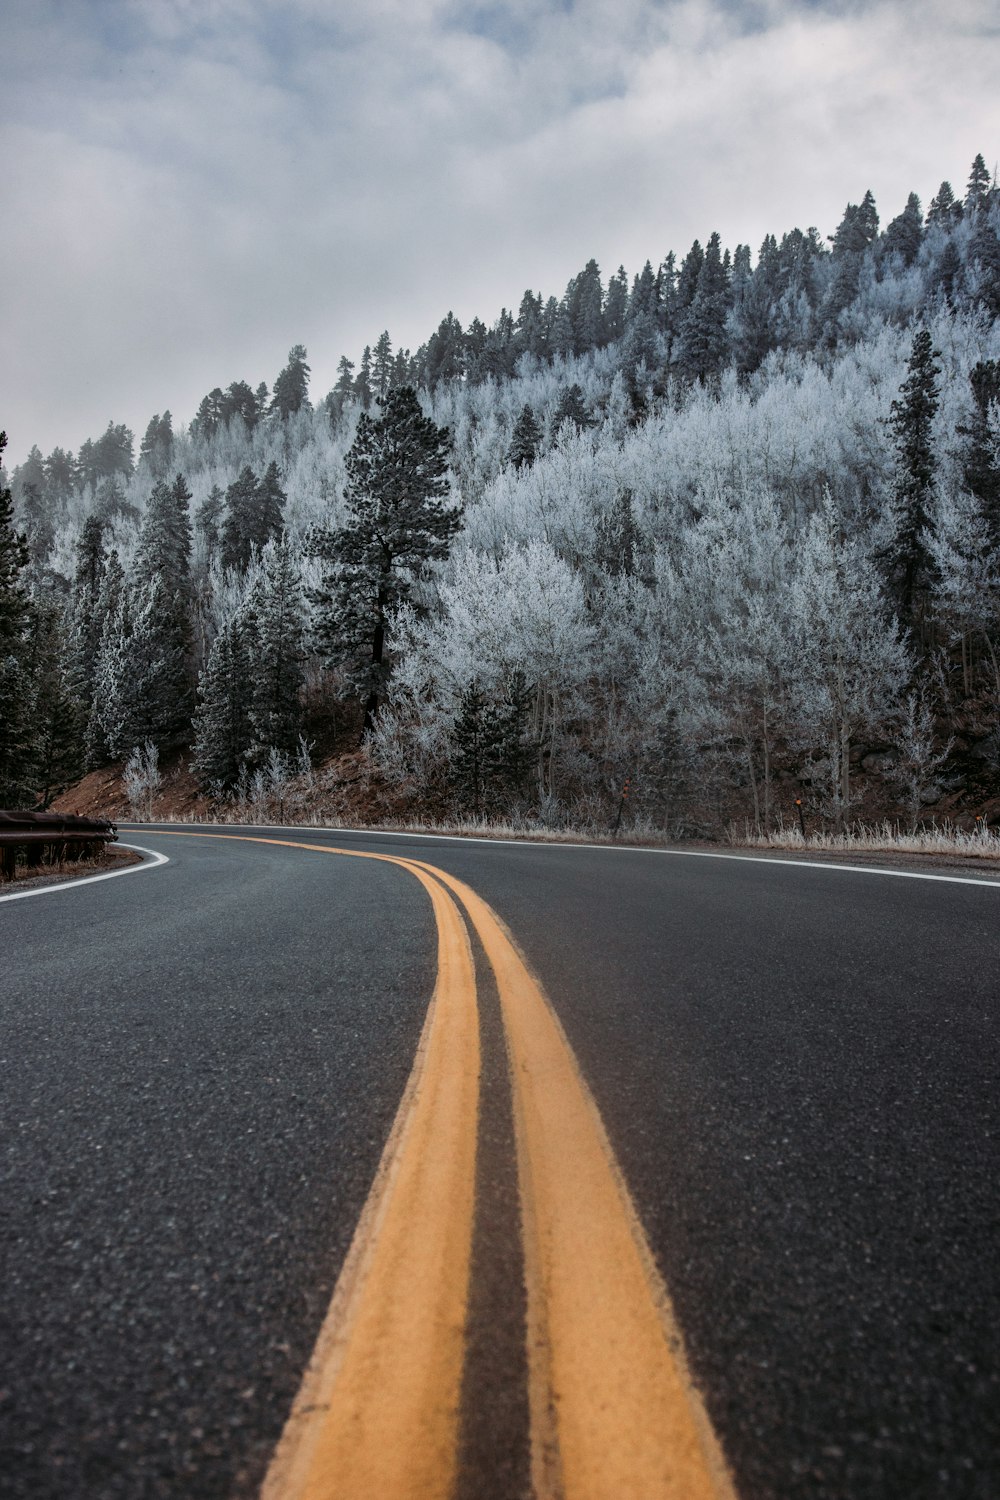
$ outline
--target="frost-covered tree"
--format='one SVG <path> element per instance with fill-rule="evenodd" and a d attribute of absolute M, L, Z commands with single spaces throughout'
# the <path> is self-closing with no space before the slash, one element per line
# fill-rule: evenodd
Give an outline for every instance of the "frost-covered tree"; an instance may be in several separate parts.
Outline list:
<path fill-rule="evenodd" d="M 272 460 L 260 481 L 249 466 L 245 466 L 226 492 L 227 511 L 222 528 L 221 558 L 224 567 L 245 571 L 255 551 L 260 552 L 268 542 L 279 537 L 283 529 L 286 497 L 277 463 Z"/>
<path fill-rule="evenodd" d="M 302 721 L 300 695 L 303 680 L 304 644 L 304 606 L 298 564 L 286 540 L 268 545 L 264 553 L 262 575 L 252 598 L 256 641 L 253 668 L 253 686 L 249 715 L 254 741 L 262 752 L 274 748 L 287 757 L 293 755 L 300 738 Z"/>
<path fill-rule="evenodd" d="M 381 697 L 386 674 L 386 641 L 391 615 L 407 599 L 429 563 L 445 558 L 461 522 L 461 509 L 449 502 L 448 460 L 451 446 L 450 432 L 424 416 L 412 386 L 391 390 L 378 419 L 361 414 L 354 441 L 345 459 L 347 520 L 341 527 L 316 534 L 314 549 L 326 565 L 321 587 L 314 592 L 317 637 L 328 656 L 346 666 L 364 697 L 364 730 L 369 730 Z"/>
<path fill-rule="evenodd" d="M 0 806 L 17 807 L 32 797 L 33 682 L 28 663 L 28 637 L 32 624 L 32 611 L 26 576 L 29 558 L 26 540 L 14 527 L 14 508 L 10 489 L 0 484 L 0 702 L 3 706 L 0 716 Z M 0 460 L 6 445 L 6 433 L 0 433 Z"/>
<path fill-rule="evenodd" d="M 307 352 L 303 345 L 297 344 L 289 352 L 288 363 L 275 379 L 270 407 L 281 419 L 286 420 L 304 408 L 309 409 L 308 388 L 310 368 L 307 362 Z"/>
<path fill-rule="evenodd" d="M 255 623 L 248 611 L 241 611 L 222 627 L 212 647 L 199 686 L 200 701 L 195 713 L 192 770 L 205 789 L 223 791 L 235 788 L 246 770 L 248 753 L 253 742 L 252 712 L 257 644 Z"/>
<path fill-rule="evenodd" d="M 534 463 L 542 438 L 542 433 L 531 405 L 525 404 L 514 426 L 507 456 L 509 462 L 514 468 L 529 467 Z"/>
<path fill-rule="evenodd" d="M 500 696 L 484 691 L 474 677 L 461 693 L 449 739 L 448 787 L 456 803 L 475 818 L 506 811 L 524 790 L 533 752 L 527 736 L 533 693 L 522 671 L 515 669 L 503 684 Z"/>
<path fill-rule="evenodd" d="M 827 499 L 810 521 L 795 559 L 796 564 L 788 595 L 791 632 L 789 683 L 793 739 L 815 755 L 812 770 L 823 810 L 840 830 L 852 806 L 851 747 L 861 733 L 884 732 L 896 712 L 900 694 L 913 669 L 898 628 L 889 615 L 876 571 L 859 541 L 845 537 L 831 500 Z"/>
<path fill-rule="evenodd" d="M 894 437 L 896 456 L 896 477 L 894 495 L 897 524 L 894 557 L 898 586 L 900 619 L 907 627 L 914 623 L 917 607 L 929 586 L 932 562 L 926 541 L 932 517 L 936 467 L 933 421 L 939 405 L 938 378 L 941 372 L 929 332 L 925 327 L 914 334 L 905 382 L 900 387 L 900 396 L 892 402 L 890 424 Z"/>

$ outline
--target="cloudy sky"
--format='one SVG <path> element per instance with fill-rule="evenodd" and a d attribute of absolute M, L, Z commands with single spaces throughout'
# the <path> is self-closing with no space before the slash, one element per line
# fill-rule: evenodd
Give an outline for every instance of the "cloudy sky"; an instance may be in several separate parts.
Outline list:
<path fill-rule="evenodd" d="M 963 188 L 973 155 L 982 150 L 991 169 L 1000 153 L 1000 9 L 992 0 L 375 0 L 0 0 L 2 231 L 0 235 L 0 416 L 16 463 L 32 444 L 74 448 L 115 419 L 142 433 L 151 414 L 170 407 L 177 423 L 189 420 L 204 392 L 237 379 L 272 382 L 293 342 L 307 345 L 316 399 L 330 389 L 341 353 L 354 358 L 387 327 L 395 345 L 417 347 L 447 312 L 492 322 L 503 305 L 516 307 L 526 286 L 556 295 L 592 255 L 607 276 L 622 261 L 630 273 L 718 229 L 729 246 L 797 225 L 834 230 L 846 203 L 872 188 L 885 223 L 915 188 L 926 204 L 945 176 Z"/>

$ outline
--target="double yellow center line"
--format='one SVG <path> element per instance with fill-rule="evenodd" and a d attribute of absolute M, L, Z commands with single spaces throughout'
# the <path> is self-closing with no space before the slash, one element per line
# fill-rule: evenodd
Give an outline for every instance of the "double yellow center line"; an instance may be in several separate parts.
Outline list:
<path fill-rule="evenodd" d="M 502 921 L 469 886 L 423 861 L 285 840 L 253 841 L 393 863 L 419 880 L 432 900 L 438 935 L 438 976 L 412 1073 L 310 1364 L 262 1489 L 262 1500 L 451 1500 L 457 1474 L 459 1415 L 473 1227 L 480 1057 L 475 972 L 466 923 L 472 924 L 495 975 L 509 1055 L 525 1260 L 532 1484 L 538 1500 L 735 1500 L 735 1491 L 703 1403 L 690 1377 L 670 1303 L 594 1102 L 555 1014 Z"/>

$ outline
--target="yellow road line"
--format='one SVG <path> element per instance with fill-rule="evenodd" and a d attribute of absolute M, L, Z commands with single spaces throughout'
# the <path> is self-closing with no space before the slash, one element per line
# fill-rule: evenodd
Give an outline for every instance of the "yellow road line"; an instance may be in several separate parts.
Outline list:
<path fill-rule="evenodd" d="M 453 1491 L 457 1460 L 458 1418 L 472 1238 L 480 1056 L 474 968 L 465 924 L 452 899 L 436 880 L 403 859 L 284 840 L 187 833 L 172 835 L 231 839 L 376 859 L 400 866 L 419 879 L 431 896 L 438 932 L 438 977 L 414 1067 L 308 1369 L 263 1486 L 262 1500 L 446 1500 Z"/>
<path fill-rule="evenodd" d="M 533 1487 L 536 1500 L 736 1500 L 718 1440 L 689 1373 L 671 1304 L 597 1110 L 558 1019 L 502 921 L 471 888 L 436 866 L 397 857 L 245 835 L 193 835 L 239 839 L 386 860 L 408 870 L 433 891 L 440 949 L 465 956 L 454 964 L 455 983 L 469 986 L 470 1001 L 448 1004 L 459 1046 L 445 1039 L 441 976 L 418 1061 L 376 1184 L 355 1237 L 315 1358 L 263 1492 L 263 1500 L 397 1500 L 447 1496 L 454 1479 L 461 1350 L 468 1283 L 477 1092 L 478 1058 L 473 970 L 464 926 L 443 886 L 462 901 L 496 976 L 510 1057 L 528 1298 L 528 1343 Z M 444 1154 L 463 1154 L 459 1189 L 451 1187 L 462 1219 L 450 1245 L 461 1296 L 451 1302 L 452 1321 L 434 1317 L 426 1348 L 415 1339 L 423 1299 L 445 1295 L 430 1259 L 419 1282 L 408 1273 L 409 1239 L 424 1236 L 431 1213 L 420 1189 L 403 1198 L 397 1185 L 404 1163 L 440 1148 L 440 1118 L 452 1121 Z M 412 1134 L 435 1044 L 434 1069 L 438 1089 L 459 1088 L 466 1103 L 440 1115 L 426 1105 L 420 1137 Z M 403 1445 L 432 1444 L 433 1462 L 418 1480 L 419 1459 Z M 401 1430 L 397 1404 L 415 1405 L 416 1416 Z M 398 1376 L 395 1395 L 384 1399 L 381 1382 Z M 324 1414 L 317 1424 L 308 1408 L 315 1402 Z M 388 1480 L 376 1475 L 375 1463 L 385 1464 Z M 444 1212 L 449 1194 L 442 1189 L 437 1200 Z M 352 1485 L 344 1487 L 337 1476 L 350 1472 Z"/>
<path fill-rule="evenodd" d="M 472 889 L 436 867 L 423 865 L 461 898 L 496 975 L 511 1061 L 526 1261 L 533 1484 L 537 1500 L 733 1500 L 735 1493 L 717 1438 L 687 1368 L 681 1337 L 667 1294 L 594 1103 L 557 1018 L 503 923 Z"/>

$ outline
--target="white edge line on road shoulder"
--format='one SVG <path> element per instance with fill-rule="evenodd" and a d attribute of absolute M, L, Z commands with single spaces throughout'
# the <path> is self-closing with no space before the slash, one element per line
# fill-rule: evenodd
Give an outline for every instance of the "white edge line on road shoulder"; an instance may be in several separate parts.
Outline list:
<path fill-rule="evenodd" d="M 119 842 L 119 847 L 132 849 L 151 857 L 138 865 L 131 865 L 123 869 L 61 882 L 0 896 L 0 903 L 23 899 L 77 888 L 87 884 L 137 873 L 169 862 L 169 857 L 161 853 L 128 843 Z"/>
<path fill-rule="evenodd" d="M 324 827 L 312 825 L 208 824 L 187 824 L 181 825 L 151 824 L 154 828 L 243 830 L 276 831 L 324 836 L 333 835 L 349 835 L 357 838 L 414 839 L 465 844 L 475 843 L 523 848 L 570 849 L 665 856 L 725 860 L 898 878 L 986 887 L 1000 889 L 1000 880 L 912 871 L 895 870 L 877 866 L 857 866 L 830 861 L 810 861 L 769 856 L 635 846 L 538 840 L 496 839 L 472 835 L 449 835 L 414 831 Z"/>

